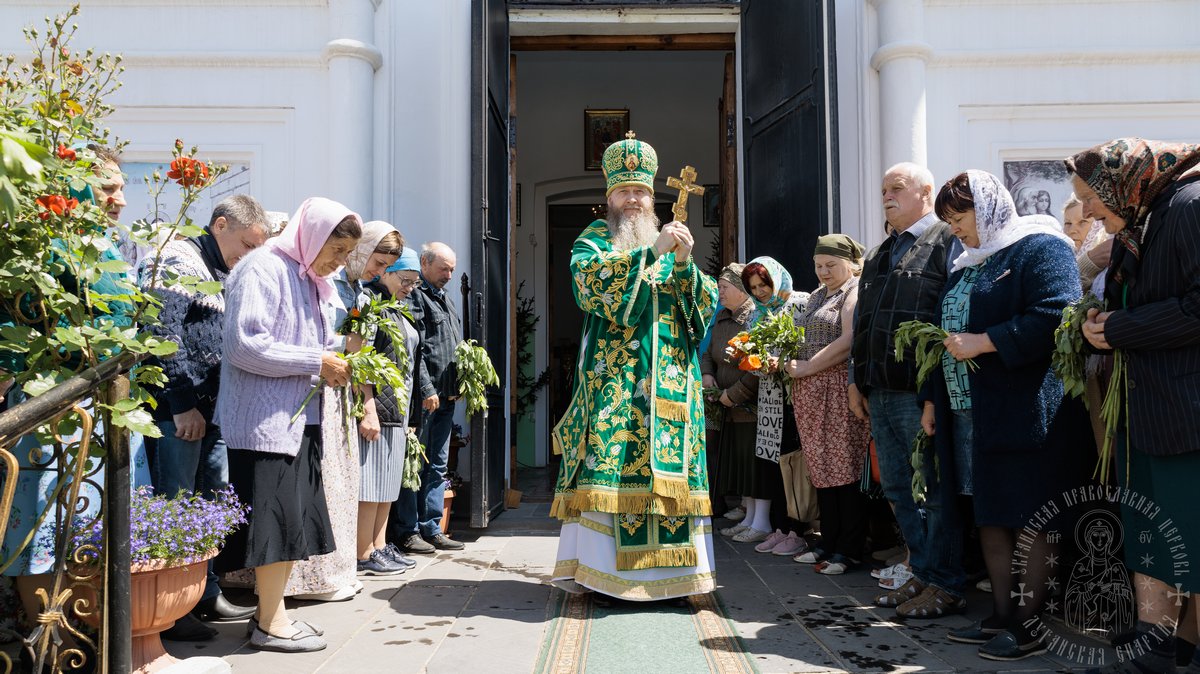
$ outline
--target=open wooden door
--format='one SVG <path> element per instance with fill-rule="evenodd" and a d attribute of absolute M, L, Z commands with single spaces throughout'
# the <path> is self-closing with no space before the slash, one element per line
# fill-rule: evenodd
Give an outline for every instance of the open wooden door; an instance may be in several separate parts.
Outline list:
<path fill-rule="evenodd" d="M 472 417 L 469 430 L 471 459 L 470 481 L 471 527 L 487 527 L 491 517 L 503 506 L 504 484 L 507 476 L 508 406 L 512 374 L 509 366 L 510 286 L 509 261 L 510 257 L 509 56 L 508 12 L 506 0 L 472 0 L 472 7 L 471 220 L 470 293 L 464 316 L 469 335 L 486 348 L 501 381 L 500 389 L 488 392 L 488 413 Z"/>
<path fill-rule="evenodd" d="M 817 284 L 811 257 L 817 236 L 837 229 L 835 206 L 837 194 L 829 176 L 836 175 L 836 138 L 832 110 L 833 92 L 828 89 L 832 64 L 831 26 L 827 0 L 742 0 L 741 47 L 742 55 L 744 167 L 746 258 L 770 254 L 792 273 L 797 290 L 812 290 Z"/>

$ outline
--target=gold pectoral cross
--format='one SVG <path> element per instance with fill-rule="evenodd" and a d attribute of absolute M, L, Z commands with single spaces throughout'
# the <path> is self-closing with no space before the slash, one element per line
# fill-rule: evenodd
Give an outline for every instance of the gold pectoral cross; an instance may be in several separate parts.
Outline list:
<path fill-rule="evenodd" d="M 697 176 L 696 170 L 691 166 L 685 166 L 681 172 L 679 178 L 671 177 L 667 179 L 668 187 L 679 190 L 679 194 L 672 208 L 675 220 L 681 223 L 687 223 L 687 202 L 690 194 L 703 195 L 706 189 L 702 186 L 698 185 L 694 182 Z"/>

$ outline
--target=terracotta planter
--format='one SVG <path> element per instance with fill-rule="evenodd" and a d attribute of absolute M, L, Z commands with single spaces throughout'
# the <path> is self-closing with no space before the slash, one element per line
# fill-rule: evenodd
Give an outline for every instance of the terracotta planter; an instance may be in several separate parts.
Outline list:
<path fill-rule="evenodd" d="M 444 499 L 443 512 L 440 524 L 440 528 L 442 532 L 448 535 L 450 533 L 448 528 L 454 495 L 453 489 L 447 488 L 444 493 Z"/>
<path fill-rule="evenodd" d="M 179 661 L 167 654 L 161 643 L 160 633 L 174 625 L 175 621 L 187 614 L 199 601 L 203 593 L 206 580 L 206 562 L 217 553 L 213 552 L 188 563 L 169 565 L 159 560 L 133 565 L 131 569 L 131 598 L 130 603 L 134 673 L 145 674 L 158 671 Z"/>

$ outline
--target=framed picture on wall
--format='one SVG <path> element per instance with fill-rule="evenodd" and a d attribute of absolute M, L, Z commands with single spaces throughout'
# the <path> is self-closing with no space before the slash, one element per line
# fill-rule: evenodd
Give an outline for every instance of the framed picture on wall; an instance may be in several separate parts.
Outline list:
<path fill-rule="evenodd" d="M 720 197 L 720 184 L 709 184 L 702 186 L 706 189 L 703 195 L 703 226 L 708 227 L 720 227 L 722 215 Z"/>
<path fill-rule="evenodd" d="M 1052 160 L 1007 160 L 1003 162 L 1004 178 L 1005 184 L 1012 195 L 1018 215 L 1045 214 L 1062 221 L 1062 207 L 1073 191 L 1069 174 L 1060 158 Z"/>
<path fill-rule="evenodd" d="M 630 113 L 628 109 L 584 109 L 584 148 L 585 170 L 600 170 L 603 153 L 609 145 L 623 138 L 630 128 Z"/>

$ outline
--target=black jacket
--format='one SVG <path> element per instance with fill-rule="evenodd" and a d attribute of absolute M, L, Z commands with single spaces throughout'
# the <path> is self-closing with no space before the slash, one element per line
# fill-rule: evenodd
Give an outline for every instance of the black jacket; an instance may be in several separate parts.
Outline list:
<path fill-rule="evenodd" d="M 1129 438 L 1133 447 L 1149 455 L 1161 456 L 1200 451 L 1200 178 L 1169 187 L 1153 205 L 1141 248 L 1142 254 L 1137 274 L 1126 287 L 1114 281 L 1111 275 L 1129 252 L 1116 241 L 1106 285 L 1108 308 L 1117 310 L 1106 321 L 1104 334 L 1110 345 L 1123 352 L 1128 372 Z"/>

